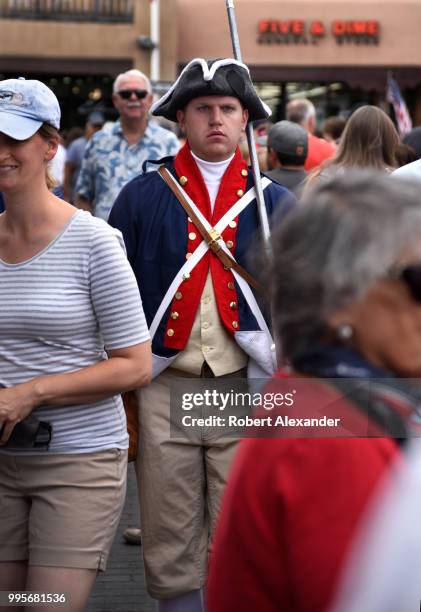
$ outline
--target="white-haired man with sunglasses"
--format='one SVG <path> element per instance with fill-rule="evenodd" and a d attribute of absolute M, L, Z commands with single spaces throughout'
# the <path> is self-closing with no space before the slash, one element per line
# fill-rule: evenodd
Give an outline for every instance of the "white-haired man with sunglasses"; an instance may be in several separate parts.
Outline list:
<path fill-rule="evenodd" d="M 91 211 L 94 215 L 107 220 L 112 205 L 123 186 L 133 178 L 141 173 L 144 162 L 149 159 L 155 160 L 174 155 L 179 150 L 179 143 L 174 134 L 149 120 L 149 112 L 152 102 L 152 91 L 151 84 L 147 76 L 138 70 L 134 69 L 118 75 L 114 82 L 112 98 L 114 106 L 119 114 L 119 119 L 111 129 L 103 129 L 93 137 L 86 148 L 76 188 L 78 206 Z"/>

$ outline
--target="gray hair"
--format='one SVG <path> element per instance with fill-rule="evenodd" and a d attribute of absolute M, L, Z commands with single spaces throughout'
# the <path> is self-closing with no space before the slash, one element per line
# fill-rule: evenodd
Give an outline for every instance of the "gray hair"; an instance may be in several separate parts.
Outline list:
<path fill-rule="evenodd" d="M 119 91 L 120 85 L 123 80 L 127 78 L 134 78 L 143 79 L 146 84 L 146 88 L 149 93 L 152 93 L 152 88 L 151 83 L 148 77 L 144 73 L 139 70 L 135 69 L 131 69 L 127 71 L 119 74 L 116 78 L 113 84 L 113 92 L 115 93 Z"/>
<path fill-rule="evenodd" d="M 305 199 L 288 216 L 273 236 L 274 255 L 271 274 L 273 313 L 275 333 L 281 342 L 284 356 L 289 359 L 316 343 L 327 342 L 330 335 L 327 324 L 327 317 L 342 307 L 362 297 L 376 281 L 385 276 L 398 262 L 404 250 L 421 240 L 421 208 L 419 186 L 393 178 L 383 173 L 353 170 L 318 185 L 307 193 Z"/>
<path fill-rule="evenodd" d="M 310 118 L 315 117 L 316 113 L 315 107 L 312 102 L 305 98 L 297 98 L 287 103 L 286 110 L 286 119 L 292 122 L 297 123 L 301 125 L 305 124 Z"/>

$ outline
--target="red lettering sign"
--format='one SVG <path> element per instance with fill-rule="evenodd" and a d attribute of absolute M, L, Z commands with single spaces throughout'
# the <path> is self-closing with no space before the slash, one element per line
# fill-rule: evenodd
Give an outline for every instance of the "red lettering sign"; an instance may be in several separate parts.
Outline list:
<path fill-rule="evenodd" d="M 270 21 L 266 20 L 260 20 L 258 24 L 258 28 L 259 34 L 263 34 L 268 32 L 270 28 Z"/>
<path fill-rule="evenodd" d="M 305 33 L 305 25 L 304 21 L 300 20 L 261 20 L 258 24 L 258 30 L 259 34 L 279 34 L 286 35 L 291 34 L 295 36 L 303 36 Z"/>
<path fill-rule="evenodd" d="M 367 34 L 371 36 L 376 37 L 379 35 L 379 25 L 377 21 L 368 21 L 367 24 Z"/>
<path fill-rule="evenodd" d="M 361 34 L 365 34 L 366 32 L 366 22 L 356 21 L 355 22 L 351 22 L 352 30 L 350 33 Z"/>
<path fill-rule="evenodd" d="M 374 21 L 351 21 L 337 20 L 332 23 L 332 32 L 334 36 L 339 37 L 346 35 L 358 37 L 365 36 L 370 37 L 374 37 L 378 36 L 379 29 L 378 26 L 378 22 Z"/>
<path fill-rule="evenodd" d="M 289 21 L 279 21 L 278 24 L 278 29 L 279 33 L 284 34 L 288 34 L 290 30 L 291 24 Z"/>
<path fill-rule="evenodd" d="M 300 20 L 293 20 L 291 24 L 291 31 L 294 35 L 298 36 L 302 36 L 304 33 L 304 22 Z"/>
<path fill-rule="evenodd" d="M 290 20 L 260 20 L 258 23 L 259 43 L 281 43 L 306 44 L 310 43 L 317 44 L 318 40 L 326 35 L 326 28 L 323 22 L 319 20 L 314 20 L 308 23 L 300 19 L 294 19 Z M 336 39 L 337 44 L 356 41 L 356 43 L 377 44 L 380 28 L 379 23 L 374 20 L 348 20 L 336 19 L 331 24 L 331 32 Z"/>
<path fill-rule="evenodd" d="M 325 34 L 325 28 L 322 22 L 320 21 L 312 21 L 310 27 L 310 33 L 314 36 L 324 36 Z"/>
<path fill-rule="evenodd" d="M 346 32 L 345 22 L 343 21 L 334 21 L 332 24 L 332 32 L 334 36 L 341 36 L 345 34 Z"/>

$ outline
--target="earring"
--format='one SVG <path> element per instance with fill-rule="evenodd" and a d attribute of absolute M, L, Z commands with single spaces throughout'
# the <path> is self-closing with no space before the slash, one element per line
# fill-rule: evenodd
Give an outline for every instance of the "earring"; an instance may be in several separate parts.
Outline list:
<path fill-rule="evenodd" d="M 348 323 L 341 323 L 336 329 L 336 333 L 338 338 L 342 341 L 346 341 L 352 338 L 354 331 L 353 327 Z"/>

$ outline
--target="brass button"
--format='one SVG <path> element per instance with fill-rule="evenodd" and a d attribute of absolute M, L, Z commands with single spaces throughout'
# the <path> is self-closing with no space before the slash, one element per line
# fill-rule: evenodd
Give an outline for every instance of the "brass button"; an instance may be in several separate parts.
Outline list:
<path fill-rule="evenodd" d="M 237 329 L 239 326 L 238 322 L 237 321 L 233 321 L 232 324 L 233 328 Z"/>
<path fill-rule="evenodd" d="M 195 232 L 190 232 L 188 236 L 190 240 L 195 240 L 196 238 L 197 237 Z"/>
<path fill-rule="evenodd" d="M 235 286 L 233 282 L 228 282 L 228 289 L 233 290 L 235 289 Z"/>
<path fill-rule="evenodd" d="M 234 310 L 237 308 L 237 303 L 234 301 L 230 303 L 230 307 L 233 311 Z"/>
<path fill-rule="evenodd" d="M 188 181 L 187 177 L 183 176 L 182 175 L 179 179 L 179 182 L 183 187 Z"/>
<path fill-rule="evenodd" d="M 234 245 L 233 241 L 229 240 L 228 240 L 226 244 L 229 249 L 231 249 Z"/>
<path fill-rule="evenodd" d="M 174 336 L 175 333 L 173 329 L 168 329 L 167 331 L 167 335 L 171 337 Z"/>
<path fill-rule="evenodd" d="M 190 279 L 190 273 L 184 273 L 183 276 L 183 280 L 186 281 L 186 280 Z"/>
<path fill-rule="evenodd" d="M 177 320 L 179 317 L 179 313 L 175 311 L 173 311 L 170 316 L 173 320 Z"/>
<path fill-rule="evenodd" d="M 176 291 L 175 297 L 177 300 L 181 300 L 182 298 L 182 293 L 178 291 L 177 293 Z"/>
<path fill-rule="evenodd" d="M 233 220 L 229 222 L 229 227 L 232 228 L 236 228 L 237 224 L 234 220 Z"/>
<path fill-rule="evenodd" d="M 241 172 L 241 174 L 243 177 L 247 177 L 248 175 L 248 171 L 246 169 L 242 169 Z"/>
<path fill-rule="evenodd" d="M 187 261 L 190 257 L 191 257 L 192 253 L 188 252 L 185 257 Z"/>
<path fill-rule="evenodd" d="M 244 195 L 244 191 L 242 189 L 238 189 L 240 190 L 236 190 L 238 191 L 236 192 L 238 197 L 242 197 Z"/>

